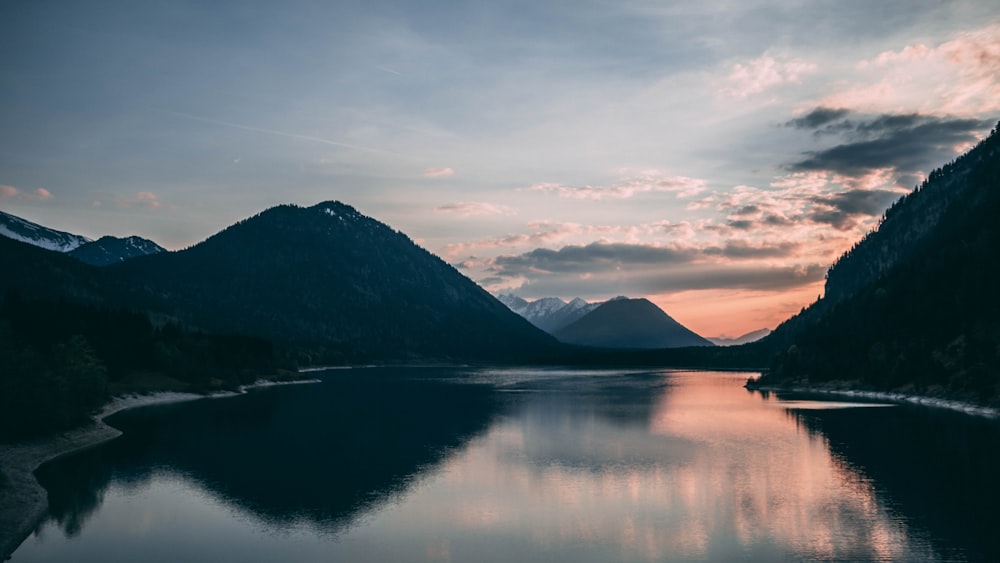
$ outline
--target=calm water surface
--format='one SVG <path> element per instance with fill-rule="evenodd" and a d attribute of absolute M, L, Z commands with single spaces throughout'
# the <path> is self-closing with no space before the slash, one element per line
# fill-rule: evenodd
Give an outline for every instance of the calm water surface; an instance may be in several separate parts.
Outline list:
<path fill-rule="evenodd" d="M 137 409 L 110 420 L 127 434 L 106 446 L 44 467 L 39 476 L 50 492 L 50 517 L 13 555 L 14 562 L 211 561 L 730 561 L 735 560 L 1000 561 L 997 470 L 1000 430 L 994 422 L 919 408 L 762 395 L 742 389 L 747 374 L 703 372 L 377 368 L 328 372 L 321 383 L 258 390 L 239 397 Z"/>

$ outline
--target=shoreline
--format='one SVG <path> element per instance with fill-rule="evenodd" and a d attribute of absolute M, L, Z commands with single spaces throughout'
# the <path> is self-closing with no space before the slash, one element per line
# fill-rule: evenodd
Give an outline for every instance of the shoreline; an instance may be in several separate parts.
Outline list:
<path fill-rule="evenodd" d="M 743 386 L 752 391 L 783 393 L 798 393 L 827 395 L 859 399 L 866 399 L 956 411 L 972 416 L 993 419 L 1000 419 L 1000 409 L 957 400 L 938 397 L 933 397 L 896 392 L 874 391 L 855 389 L 847 389 L 801 386 L 751 385 Z"/>
<path fill-rule="evenodd" d="M 28 442 L 0 446 L 0 468 L 6 482 L 0 486 L 0 562 L 9 559 L 14 551 L 31 535 L 44 520 L 48 511 L 47 492 L 36 479 L 34 473 L 41 465 L 106 443 L 120 436 L 122 432 L 106 423 L 105 418 L 127 409 L 205 399 L 214 399 L 238 396 L 252 389 L 283 385 L 317 383 L 317 378 L 289 381 L 261 381 L 239 387 L 237 391 L 223 391 L 207 394 L 167 391 L 144 395 L 114 396 L 93 418 L 93 423 L 62 432 L 56 435 Z"/>

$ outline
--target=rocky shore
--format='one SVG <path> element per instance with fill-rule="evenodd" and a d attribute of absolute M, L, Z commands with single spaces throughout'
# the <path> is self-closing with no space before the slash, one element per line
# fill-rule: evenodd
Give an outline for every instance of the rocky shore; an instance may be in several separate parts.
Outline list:
<path fill-rule="evenodd" d="M 793 384 L 785 385 L 761 384 L 752 378 L 744 385 L 747 389 L 764 392 L 807 393 L 859 399 L 883 401 L 901 404 L 910 404 L 936 408 L 940 408 L 962 412 L 969 415 L 995 419 L 1000 417 L 1000 409 L 942 396 L 933 396 L 923 395 L 902 391 L 879 391 L 860 389 L 851 387 L 850 382 L 835 382 L 823 385 L 815 385 Z"/>

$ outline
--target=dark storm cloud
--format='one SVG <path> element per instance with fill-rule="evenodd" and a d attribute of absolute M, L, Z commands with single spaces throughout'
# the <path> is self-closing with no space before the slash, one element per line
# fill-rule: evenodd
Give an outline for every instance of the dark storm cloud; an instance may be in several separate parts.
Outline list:
<path fill-rule="evenodd" d="M 760 212 L 760 207 L 756 205 L 750 204 L 751 205 L 746 205 L 739 209 L 733 212 L 732 215 L 740 216 L 741 215 L 751 215 Z"/>
<path fill-rule="evenodd" d="M 807 114 L 801 117 L 790 120 L 784 125 L 800 129 L 815 129 L 840 119 L 851 113 L 850 110 L 820 107 L 817 107 Z"/>
<path fill-rule="evenodd" d="M 736 259 L 777 258 L 791 256 L 800 246 L 799 244 L 787 242 L 768 246 L 757 246 L 751 245 L 744 241 L 738 240 L 727 242 L 723 247 L 709 247 L 704 250 L 704 254 L 712 256 L 722 256 L 727 258 Z"/>
<path fill-rule="evenodd" d="M 787 123 L 801 129 L 808 129 L 811 123 L 815 132 L 838 133 L 847 138 L 847 142 L 822 150 L 803 153 L 804 158 L 787 166 L 794 172 L 825 171 L 852 177 L 861 176 L 875 169 L 892 168 L 900 172 L 928 171 L 947 162 L 955 156 L 954 147 L 978 140 L 980 133 L 989 129 L 992 122 L 974 119 L 942 118 L 920 114 L 885 114 L 861 120 L 842 119 L 847 113 L 834 117 L 835 112 L 845 111 L 817 108 L 802 118 Z"/>
<path fill-rule="evenodd" d="M 495 260 L 493 268 L 508 275 L 539 271 L 558 273 L 583 273 L 616 269 L 624 264 L 629 265 L 641 265 L 683 263 L 691 260 L 698 255 L 696 251 L 689 249 L 678 249 L 619 243 L 592 243 L 585 246 L 568 246 L 555 250 L 540 248 L 517 256 L 501 256 Z"/>
<path fill-rule="evenodd" d="M 845 192 L 811 198 L 817 205 L 806 217 L 813 222 L 827 224 L 839 230 L 847 230 L 854 227 L 860 218 L 880 214 L 894 201 L 899 198 L 900 194 L 886 190 L 868 190 L 858 189 Z"/>
<path fill-rule="evenodd" d="M 528 282 L 518 289 L 518 294 L 531 296 L 617 293 L 625 295 L 637 295 L 696 290 L 723 289 L 727 290 L 784 291 L 801 287 L 822 280 L 827 270 L 826 266 L 818 264 L 803 266 L 771 266 L 700 264 L 684 264 L 658 268 L 648 268 L 630 271 L 626 277 L 617 272 L 601 272 L 585 278 L 573 276 L 545 275 L 528 275 Z"/>
<path fill-rule="evenodd" d="M 747 231 L 753 229 L 757 223 L 755 221 L 747 219 L 740 219 L 738 220 L 731 220 L 727 222 L 728 226 L 734 229 L 743 231 Z"/>
<path fill-rule="evenodd" d="M 870 190 L 859 189 L 813 198 L 814 202 L 830 207 L 847 214 L 856 215 L 875 215 L 885 210 L 891 202 L 899 198 L 900 194 L 887 190 Z"/>
<path fill-rule="evenodd" d="M 788 242 L 767 246 L 755 246 L 743 241 L 730 241 L 724 245 L 699 249 L 669 249 L 638 245 L 594 243 L 586 246 L 568 246 L 558 250 L 538 249 L 516 256 L 504 256 L 496 259 L 490 269 L 492 275 L 478 281 L 487 285 L 498 285 L 506 279 L 523 277 L 530 281 L 521 289 L 531 294 L 606 293 L 608 287 L 624 293 L 638 294 L 671 290 L 708 289 L 740 289 L 779 290 L 795 287 L 821 279 L 824 270 L 818 266 L 800 267 L 796 266 L 784 267 L 726 264 L 699 259 L 726 258 L 733 260 L 750 260 L 766 258 L 785 258 L 793 255 L 800 245 Z"/>

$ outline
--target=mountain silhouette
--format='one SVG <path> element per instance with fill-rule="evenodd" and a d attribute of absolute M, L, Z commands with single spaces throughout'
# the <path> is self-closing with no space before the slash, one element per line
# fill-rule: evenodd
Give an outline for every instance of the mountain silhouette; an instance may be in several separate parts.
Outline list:
<path fill-rule="evenodd" d="M 673 348 L 691 346 L 714 346 L 713 344 L 679 323 L 647 299 L 616 298 L 604 303 L 574 322 L 554 333 L 561 342 L 579 345 L 606 348 L 629 348 L 636 349 Z"/>

